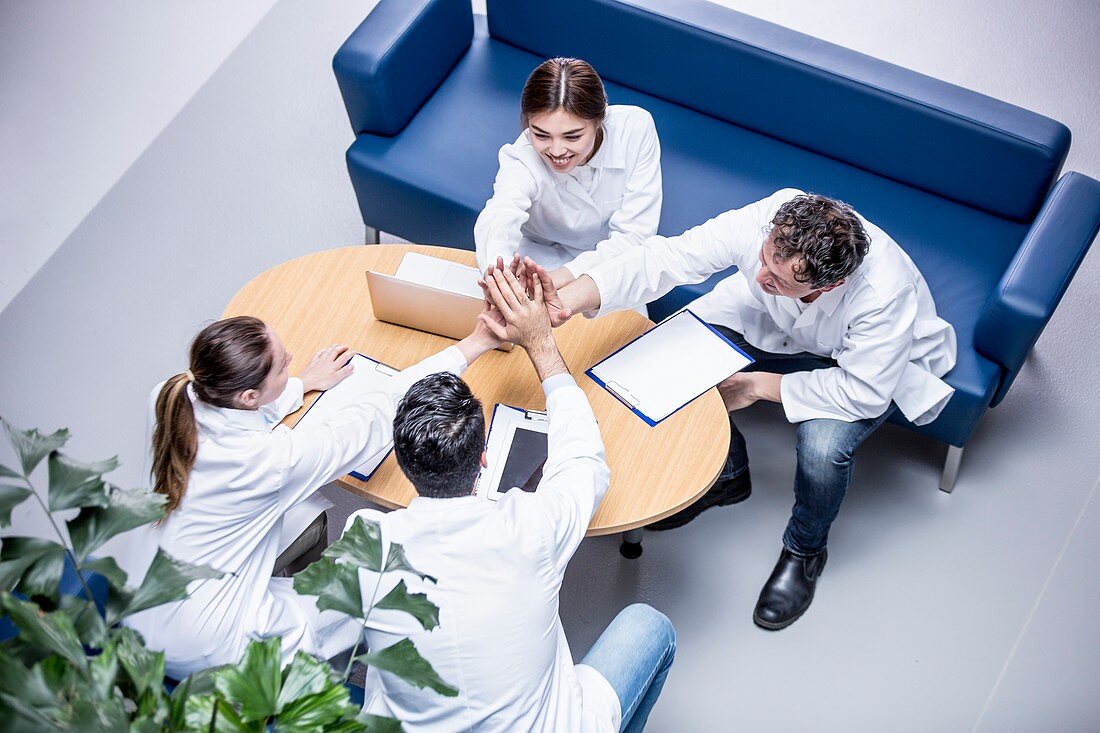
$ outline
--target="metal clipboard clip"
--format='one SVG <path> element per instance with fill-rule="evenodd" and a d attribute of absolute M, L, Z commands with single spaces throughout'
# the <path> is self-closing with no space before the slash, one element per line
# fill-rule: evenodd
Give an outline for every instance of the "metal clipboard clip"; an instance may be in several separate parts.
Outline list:
<path fill-rule="evenodd" d="M 614 381 L 607 381 L 605 384 L 606 388 L 618 399 L 633 409 L 638 407 L 640 401 L 632 395 L 630 391 L 620 384 Z"/>
<path fill-rule="evenodd" d="M 536 421 L 545 421 L 548 419 L 548 415 L 546 411 L 534 410 L 524 410 L 523 416 L 525 420 Z"/>
<path fill-rule="evenodd" d="M 392 377 L 398 374 L 398 370 L 380 362 L 377 362 L 375 366 L 376 371 L 390 377 Z"/>

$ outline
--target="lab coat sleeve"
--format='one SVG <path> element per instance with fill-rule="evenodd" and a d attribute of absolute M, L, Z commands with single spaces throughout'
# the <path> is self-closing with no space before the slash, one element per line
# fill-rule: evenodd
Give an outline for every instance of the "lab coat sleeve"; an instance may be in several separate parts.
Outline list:
<path fill-rule="evenodd" d="M 622 142 L 638 151 L 628 178 L 621 206 L 609 219 L 609 237 L 598 243 L 594 249 L 580 254 L 564 266 L 577 278 L 598 263 L 612 258 L 643 242 L 656 234 L 660 219 L 663 192 L 660 159 L 660 144 L 652 118 L 648 112 L 641 111 L 644 120 L 639 126 L 634 140 L 628 139 Z"/>
<path fill-rule="evenodd" d="M 304 386 L 300 378 L 290 377 L 283 393 L 272 402 L 259 408 L 271 424 L 275 424 L 303 405 L 304 391 Z"/>
<path fill-rule="evenodd" d="M 501 501 L 515 501 L 517 512 L 524 515 L 524 526 L 539 529 L 546 538 L 552 562 L 558 572 L 564 574 L 566 566 L 586 532 L 590 522 L 608 487 L 610 475 L 598 426 L 585 394 L 569 377 L 567 383 L 552 387 L 548 384 L 547 407 L 549 416 L 548 455 L 541 481 L 535 493 L 508 492 Z"/>
<path fill-rule="evenodd" d="M 284 510 L 312 494 L 319 488 L 389 451 L 392 446 L 392 425 L 397 404 L 411 385 L 428 374 L 448 371 L 460 375 L 467 365 L 459 348 L 453 346 L 395 375 L 387 390 L 366 394 L 361 402 L 349 406 L 318 425 L 300 430 L 291 430 L 283 426 L 276 428 L 276 457 L 281 469 L 279 501 Z"/>
<path fill-rule="evenodd" d="M 742 269 L 757 257 L 771 220 L 780 205 L 801 192 L 794 189 L 783 189 L 764 199 L 724 213 L 675 237 L 652 236 L 642 246 L 630 248 L 616 257 L 596 265 L 586 273 L 595 283 L 601 295 L 601 306 L 596 315 L 641 306 L 663 296 L 676 286 L 701 282 L 714 273 L 735 265 Z"/>
<path fill-rule="evenodd" d="M 504 145 L 499 152 L 499 168 L 494 184 L 494 192 L 477 218 L 474 229 L 475 248 L 478 267 L 483 273 L 490 262 L 495 262 L 499 255 L 507 262 L 518 249 L 522 235 L 521 228 L 528 220 L 530 208 L 537 195 L 537 185 L 534 177 L 518 154 L 515 145 Z"/>
<path fill-rule="evenodd" d="M 780 388 L 783 407 L 789 421 L 795 423 L 817 418 L 826 418 L 850 422 L 880 416 L 888 407 L 909 361 L 918 304 L 915 288 L 910 284 L 892 296 L 865 310 L 854 318 L 835 357 L 838 366 L 789 374 L 782 376 Z"/>

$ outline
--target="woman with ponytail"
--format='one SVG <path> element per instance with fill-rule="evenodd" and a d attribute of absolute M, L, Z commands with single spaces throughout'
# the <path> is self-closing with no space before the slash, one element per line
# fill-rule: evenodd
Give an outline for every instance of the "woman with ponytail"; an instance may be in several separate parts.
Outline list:
<path fill-rule="evenodd" d="M 318 612 L 314 598 L 295 594 L 289 578 L 271 577 L 283 545 L 287 512 L 307 502 L 317 489 L 383 453 L 392 446 L 392 423 L 397 401 L 417 379 L 436 372 L 461 373 L 469 363 L 500 344 L 480 322 L 467 339 L 395 375 L 388 391 L 368 393 L 324 422 L 309 429 L 290 430 L 278 421 L 302 405 L 304 393 L 332 387 L 352 372 L 347 346 L 334 345 L 316 352 L 297 378 L 288 376 L 291 357 L 276 334 L 258 318 L 236 317 L 216 322 L 202 330 L 191 344 L 188 369 L 159 385 L 153 391 L 152 476 L 155 491 L 168 497 L 165 517 L 135 542 L 139 561 L 150 563 L 158 547 L 177 560 L 209 566 L 223 573 L 222 578 L 192 582 L 187 600 L 156 607 L 128 618 L 127 623 L 141 632 L 150 648 L 165 651 L 167 674 L 178 679 L 196 670 L 238 661 L 250 639 L 281 637 L 284 664 L 299 650 L 325 659 L 355 644 L 360 625 L 345 615 L 330 611 Z"/>
<path fill-rule="evenodd" d="M 502 257 L 506 263 L 518 252 L 550 270 L 558 287 L 583 274 L 591 265 L 639 243 L 656 233 L 660 218 L 662 191 L 659 142 L 652 117 L 645 109 L 624 105 L 608 105 L 603 83 L 593 68 L 583 60 L 553 57 L 536 68 L 528 78 L 521 94 L 521 133 L 514 143 L 501 147 L 494 192 L 476 221 L 474 233 L 478 263 L 482 270 Z"/>

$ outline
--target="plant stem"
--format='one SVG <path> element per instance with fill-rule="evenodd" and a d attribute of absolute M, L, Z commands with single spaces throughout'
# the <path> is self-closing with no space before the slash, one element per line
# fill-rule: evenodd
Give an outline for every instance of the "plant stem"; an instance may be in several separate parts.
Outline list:
<path fill-rule="evenodd" d="M 343 676 L 344 682 L 348 681 L 352 667 L 354 663 L 361 640 L 365 634 L 368 619 L 370 614 L 374 607 L 375 602 L 385 571 L 380 569 L 378 576 L 378 581 L 375 585 L 370 602 L 363 617 L 360 636 L 353 648 L 353 649 Z M 380 567 L 385 568 L 386 562 L 381 562 Z M 388 552 L 386 558 L 388 561 Z"/>
<path fill-rule="evenodd" d="M 51 512 L 28 478 L 24 475 L 23 480 L 48 518 L 58 538 L 75 570 L 87 599 L 95 606 L 94 597 L 83 575 L 82 569 L 79 563 L 77 563 L 74 552 L 66 542 L 65 538 L 58 525 L 55 521 Z"/>

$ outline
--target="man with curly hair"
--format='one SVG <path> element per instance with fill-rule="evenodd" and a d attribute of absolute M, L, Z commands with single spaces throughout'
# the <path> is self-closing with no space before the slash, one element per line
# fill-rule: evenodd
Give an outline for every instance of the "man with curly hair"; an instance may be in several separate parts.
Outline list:
<path fill-rule="evenodd" d="M 850 482 L 855 449 L 896 410 L 918 425 L 935 419 L 954 391 L 940 378 L 954 366 L 956 354 L 955 330 L 939 317 L 925 280 L 907 254 L 884 232 L 841 201 L 786 188 L 765 199 L 725 213 L 676 237 L 652 237 L 643 246 L 575 272 L 562 268 L 542 278 L 561 289 L 548 295 L 550 311 L 556 323 L 577 312 L 601 313 L 630 308 L 655 300 L 679 285 L 698 282 L 735 264 L 739 270 L 689 306 L 695 314 L 712 324 L 756 360 L 750 368 L 726 380 L 718 386 L 730 415 L 731 443 L 727 463 L 715 486 L 693 505 L 649 527 L 658 531 L 683 526 L 709 507 L 735 504 L 749 497 L 751 490 L 745 442 L 731 415 L 761 399 L 781 403 L 788 420 L 797 425 L 797 463 L 794 504 L 778 562 L 762 590 L 752 618 L 760 627 L 775 630 L 789 626 L 808 609 L 827 557 L 826 539 Z"/>

